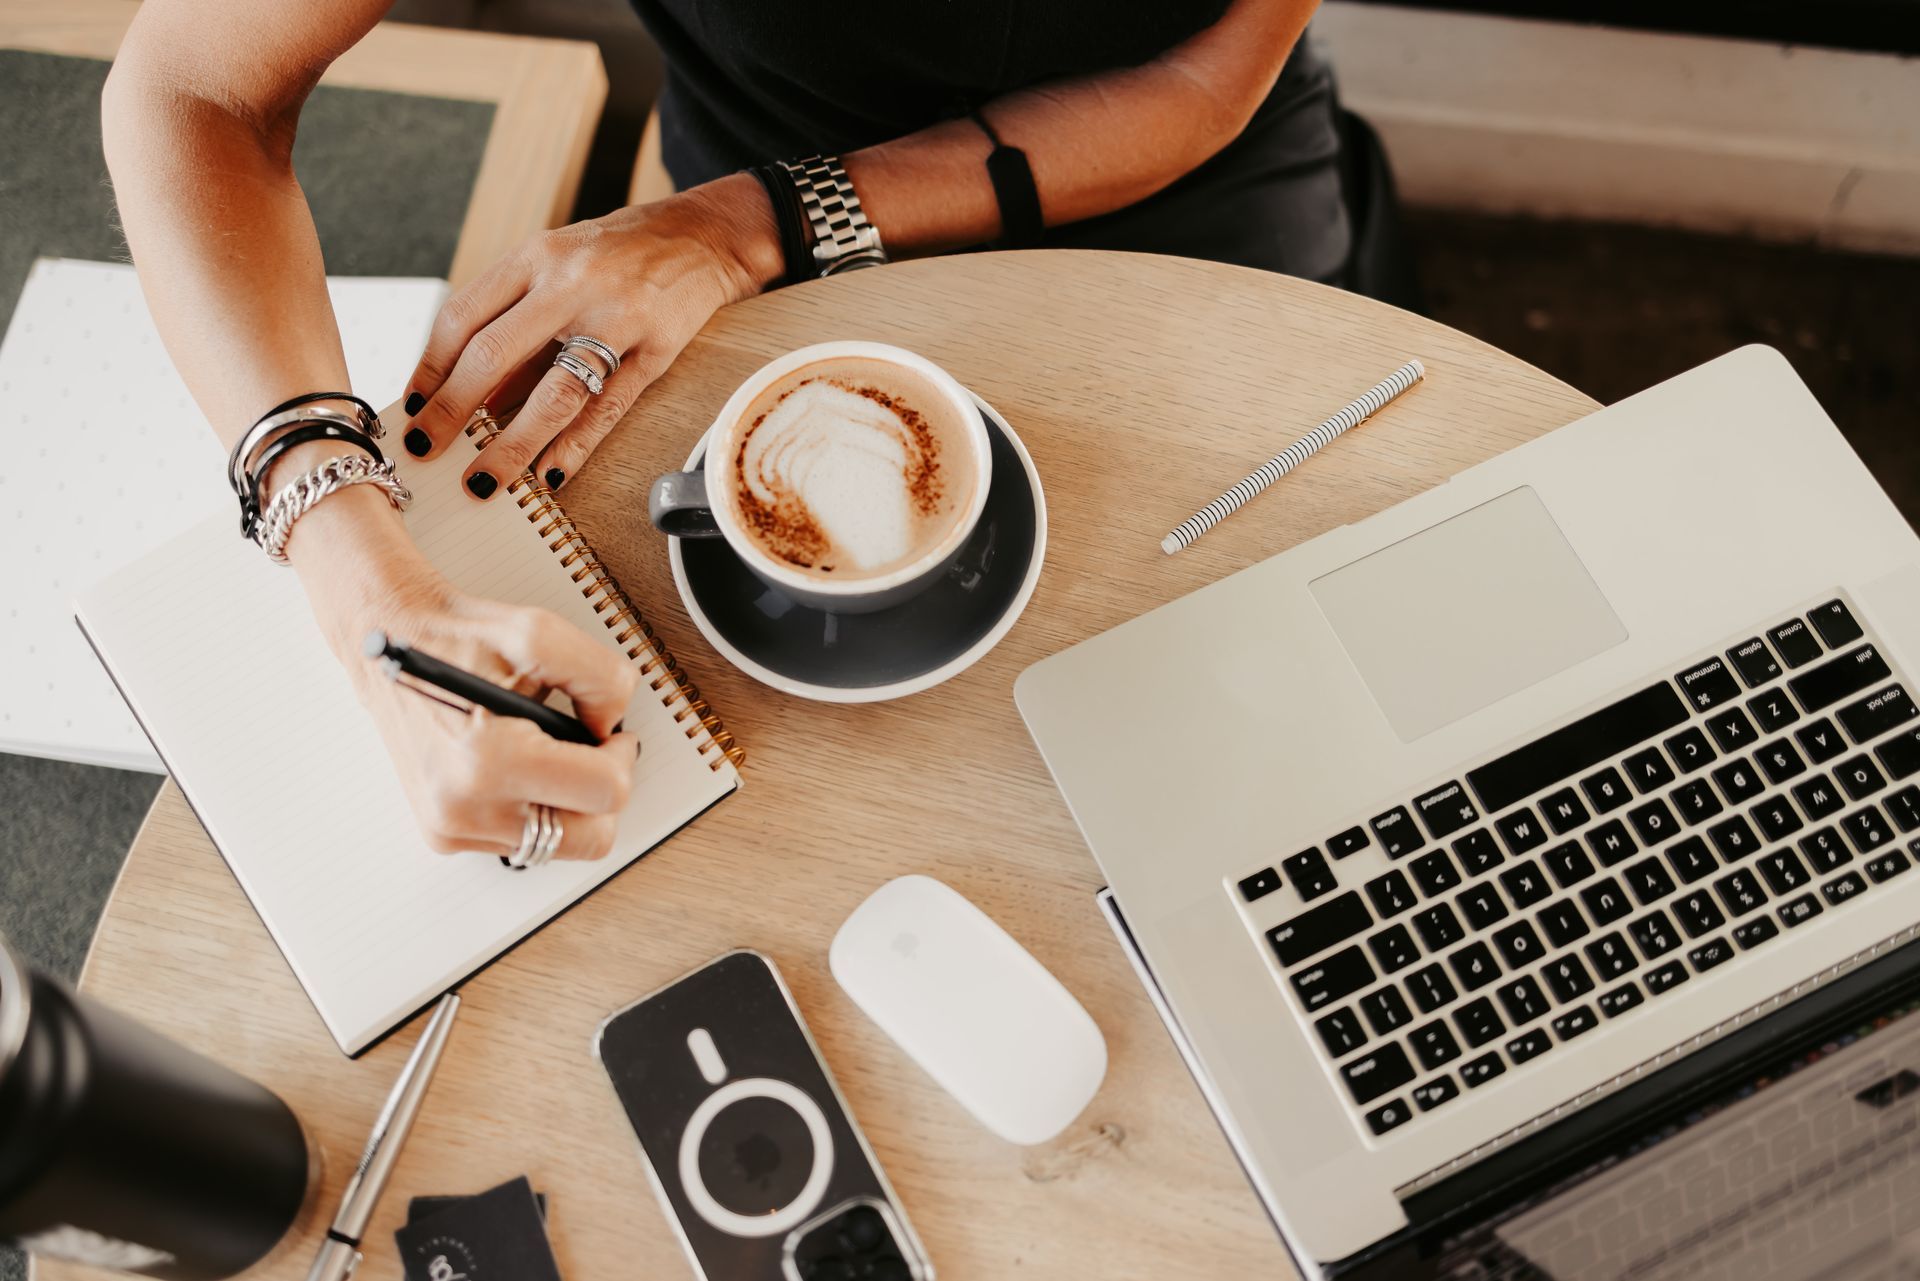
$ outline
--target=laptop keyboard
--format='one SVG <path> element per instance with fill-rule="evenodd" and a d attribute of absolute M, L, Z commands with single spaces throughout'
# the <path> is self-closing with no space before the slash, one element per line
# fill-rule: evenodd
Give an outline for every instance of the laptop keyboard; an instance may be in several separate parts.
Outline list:
<path fill-rule="evenodd" d="M 1846 604 L 1835 598 L 1661 680 L 1237 881 L 1235 892 L 1281 965 L 1287 987 L 1369 1131 L 1384 1136 L 1471 1090 L 1530 1064 L 1605 1022 L 1619 1019 L 1907 871 L 1920 853 L 1920 751 L 1920 709 Z M 1255 905 L 1285 886 L 1303 905 L 1276 924 Z M 1365 875 L 1343 872 L 1342 860 L 1377 847 L 1392 865 Z"/>

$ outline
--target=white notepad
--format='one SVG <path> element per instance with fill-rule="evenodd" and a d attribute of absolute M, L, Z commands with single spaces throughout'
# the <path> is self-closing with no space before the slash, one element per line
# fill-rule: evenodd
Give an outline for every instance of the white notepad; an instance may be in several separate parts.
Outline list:
<path fill-rule="evenodd" d="M 224 476 L 225 454 L 170 361 L 146 307 L 133 267 L 123 264 L 44 258 L 32 265 L 0 351 L 0 482 L 0 750 L 158 772 L 161 764 L 71 622 L 73 594 L 129 557 L 235 505 Z M 449 288 L 441 279 L 332 278 L 329 288 L 354 389 L 377 406 L 399 397 Z"/>
<path fill-rule="evenodd" d="M 524 477 L 491 503 L 474 503 L 458 487 L 470 450 L 463 441 L 425 464 L 400 455 L 401 478 L 416 495 L 406 520 L 417 542 L 456 585 L 478 595 L 551 609 L 648 671 L 624 721 L 643 740 L 632 800 L 623 814 L 613 854 L 598 862 L 556 861 L 531 871 L 509 872 L 494 856 L 435 854 L 424 844 L 381 739 L 316 628 L 294 571 L 274 566 L 237 532 L 237 515 L 224 511 L 85 592 L 76 605 L 81 625 L 344 1052 L 354 1055 L 618 872 L 738 786 L 731 738 L 676 681 L 649 688 L 670 666 L 604 572 L 576 581 L 553 544 L 573 529 L 545 490 Z"/>

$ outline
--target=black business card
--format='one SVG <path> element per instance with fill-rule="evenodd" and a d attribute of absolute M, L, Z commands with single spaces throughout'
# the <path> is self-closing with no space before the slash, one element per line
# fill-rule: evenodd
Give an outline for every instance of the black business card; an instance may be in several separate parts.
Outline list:
<path fill-rule="evenodd" d="M 411 1281 L 562 1281 L 545 1230 L 541 1210 L 525 1176 L 483 1193 L 456 1201 L 397 1230 L 396 1237 L 406 1277 Z"/>

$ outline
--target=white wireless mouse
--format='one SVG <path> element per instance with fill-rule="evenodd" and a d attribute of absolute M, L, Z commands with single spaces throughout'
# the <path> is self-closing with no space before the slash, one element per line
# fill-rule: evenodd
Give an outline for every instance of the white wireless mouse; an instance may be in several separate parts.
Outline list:
<path fill-rule="evenodd" d="M 862 1010 L 987 1128 L 1010 1143 L 1040 1144 L 1060 1133 L 1091 1100 L 1103 1079 L 1107 1058 L 1102 1034 L 1079 1002 L 1013 938 L 971 902 L 938 879 L 910 874 L 887 883 L 862 903 L 838 930 L 830 949 L 831 972 Z"/>

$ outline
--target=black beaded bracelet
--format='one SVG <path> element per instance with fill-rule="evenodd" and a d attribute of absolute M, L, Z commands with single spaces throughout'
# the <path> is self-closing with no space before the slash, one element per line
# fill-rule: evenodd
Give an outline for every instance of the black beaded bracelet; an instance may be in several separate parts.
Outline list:
<path fill-rule="evenodd" d="M 363 431 L 336 423 L 315 421 L 296 426 L 267 445 L 245 476 L 240 496 L 243 537 L 254 538 L 263 512 L 262 488 L 273 464 L 288 451 L 305 444 L 323 440 L 333 440 L 355 446 L 367 452 L 376 464 L 385 461 L 382 452 L 372 437 Z"/>
<path fill-rule="evenodd" d="M 810 250 L 810 235 L 797 190 L 790 175 L 778 163 L 751 167 L 749 171 L 764 188 L 772 206 L 779 233 L 785 270 L 781 285 L 794 284 L 817 276 Z"/>
<path fill-rule="evenodd" d="M 977 108 L 968 113 L 993 144 L 986 166 L 1001 215 L 1001 236 L 990 244 L 995 249 L 1031 248 L 1039 244 L 1044 228 L 1041 206 L 1029 162 L 1021 149 L 1006 145 Z"/>

